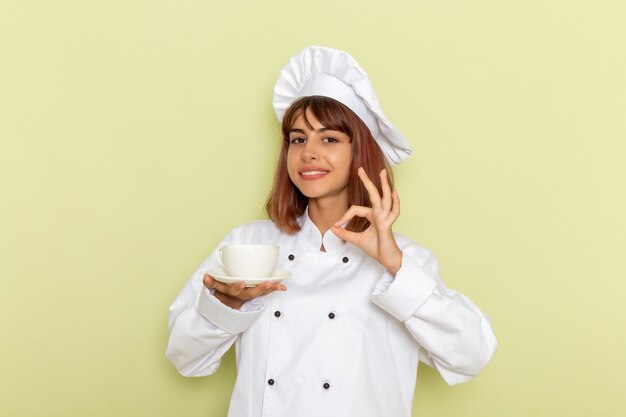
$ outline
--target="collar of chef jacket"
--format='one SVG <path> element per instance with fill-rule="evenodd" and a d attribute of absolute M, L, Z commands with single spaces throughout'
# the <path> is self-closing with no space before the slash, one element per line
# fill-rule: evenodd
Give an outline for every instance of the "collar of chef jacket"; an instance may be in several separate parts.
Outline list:
<path fill-rule="evenodd" d="M 298 235 L 298 246 L 310 250 L 319 251 L 323 243 L 325 250 L 330 253 L 335 252 L 343 252 L 347 250 L 350 245 L 335 235 L 330 229 L 322 236 L 321 232 L 310 218 L 308 214 L 308 206 L 307 206 L 303 215 L 297 220 L 301 227 L 301 230 Z M 346 223 L 342 226 L 345 227 Z"/>

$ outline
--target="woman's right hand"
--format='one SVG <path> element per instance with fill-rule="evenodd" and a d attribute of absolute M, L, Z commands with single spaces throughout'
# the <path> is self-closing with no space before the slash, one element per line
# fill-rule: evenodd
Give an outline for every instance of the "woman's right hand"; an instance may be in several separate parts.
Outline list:
<path fill-rule="evenodd" d="M 208 274 L 204 274 L 203 283 L 206 288 L 215 290 L 214 296 L 224 304 L 232 308 L 237 310 L 242 306 L 245 301 L 277 291 L 286 291 L 287 287 L 281 283 L 263 282 L 254 287 L 246 287 L 244 282 L 230 285 L 220 282 L 216 280 Z"/>

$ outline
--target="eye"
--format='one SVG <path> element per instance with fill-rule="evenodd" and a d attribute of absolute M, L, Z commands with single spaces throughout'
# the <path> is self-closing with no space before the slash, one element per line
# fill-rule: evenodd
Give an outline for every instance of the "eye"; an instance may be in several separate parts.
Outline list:
<path fill-rule="evenodd" d="M 290 144 L 298 144 L 305 143 L 306 139 L 301 137 L 298 137 L 290 139 Z"/>
<path fill-rule="evenodd" d="M 331 143 L 334 142 L 339 142 L 338 140 L 332 137 L 325 137 L 323 140 L 323 141 Z"/>

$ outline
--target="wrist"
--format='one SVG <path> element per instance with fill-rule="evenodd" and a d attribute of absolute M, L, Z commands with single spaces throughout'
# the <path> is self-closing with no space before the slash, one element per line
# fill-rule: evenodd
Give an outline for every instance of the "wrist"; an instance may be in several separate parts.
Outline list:
<path fill-rule="evenodd" d="M 231 296 L 215 291 L 213 295 L 221 302 L 225 305 L 233 309 L 238 310 L 240 309 L 243 304 L 243 300 L 240 300 Z"/>
<path fill-rule="evenodd" d="M 403 256 L 401 251 L 398 251 L 398 253 L 394 255 L 390 261 L 385 265 L 386 269 L 395 277 L 396 273 L 398 272 L 402 265 L 402 256 Z"/>

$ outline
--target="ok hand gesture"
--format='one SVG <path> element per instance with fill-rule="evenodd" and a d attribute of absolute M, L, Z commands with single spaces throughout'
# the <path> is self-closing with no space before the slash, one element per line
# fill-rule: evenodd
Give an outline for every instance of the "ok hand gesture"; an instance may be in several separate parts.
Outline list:
<path fill-rule="evenodd" d="M 388 269 L 394 275 L 401 266 L 402 258 L 402 253 L 397 244 L 393 235 L 391 227 L 400 214 L 400 205 L 397 191 L 391 192 L 387 177 L 387 170 L 382 170 L 380 174 L 383 193 L 382 197 L 361 166 L 357 172 L 368 192 L 372 207 L 367 207 L 352 205 L 339 221 L 330 228 L 338 237 L 357 246 Z M 370 223 L 369 227 L 363 232 L 351 232 L 340 227 L 355 216 L 366 217 Z"/>

